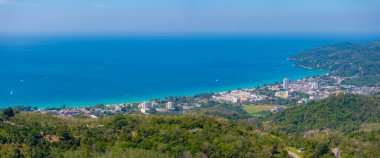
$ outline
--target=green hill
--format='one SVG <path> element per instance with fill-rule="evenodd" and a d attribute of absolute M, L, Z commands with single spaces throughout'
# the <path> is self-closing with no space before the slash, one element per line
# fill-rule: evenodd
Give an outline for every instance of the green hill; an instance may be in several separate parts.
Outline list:
<path fill-rule="evenodd" d="M 295 65 L 305 67 L 316 69 L 321 69 L 330 71 L 332 74 L 342 76 L 352 76 L 356 75 L 361 76 L 369 76 L 376 75 L 380 74 L 380 41 L 375 41 L 368 44 L 360 45 L 362 44 L 343 43 L 318 47 L 312 49 L 306 50 L 296 54 L 288 59 L 295 61 Z"/>
<path fill-rule="evenodd" d="M 297 132 L 318 129 L 337 129 L 343 131 L 347 131 L 354 130 L 358 129 L 361 124 L 366 123 L 380 123 L 380 96 L 345 95 L 337 95 L 324 100 L 316 102 L 310 102 L 309 104 L 297 106 L 293 108 L 279 112 L 274 117 L 274 122 L 277 124 L 282 126 L 282 128 L 288 131 L 293 131 Z"/>
<path fill-rule="evenodd" d="M 59 117 L 46 114 L 23 112 L 14 112 L 10 108 L 2 112 L 2 120 L 0 120 L 0 157 L 128 157 L 198 157 L 202 158 L 209 157 L 287 157 L 286 149 L 305 148 L 304 157 L 334 157 L 329 149 L 338 148 L 345 157 L 378 157 L 380 153 L 378 149 L 380 134 L 380 96 L 340 95 L 320 101 L 294 107 L 277 113 L 264 119 L 272 119 L 272 122 L 260 120 L 241 111 L 241 107 L 220 106 L 207 108 L 203 111 L 194 111 L 195 115 L 166 116 L 148 115 L 125 115 L 103 116 L 97 119 L 92 119 L 81 117 Z M 204 115 L 215 115 L 210 117 Z"/>
<path fill-rule="evenodd" d="M 254 128 L 222 118 L 217 118 L 198 115 L 172 116 L 122 115 L 100 117 L 99 119 L 56 117 L 45 114 L 23 113 L 18 113 L 14 117 L 6 119 L 0 123 L 0 156 L 9 157 L 17 155 L 21 155 L 33 157 L 119 157 L 122 155 L 129 157 L 243 157 L 282 157 L 286 156 L 285 150 L 277 148 L 277 144 L 283 144 L 281 139 L 265 134 L 257 133 Z"/>

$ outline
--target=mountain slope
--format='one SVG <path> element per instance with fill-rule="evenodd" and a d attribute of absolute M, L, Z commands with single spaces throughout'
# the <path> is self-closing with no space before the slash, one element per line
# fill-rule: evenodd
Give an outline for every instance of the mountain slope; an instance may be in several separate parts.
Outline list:
<path fill-rule="evenodd" d="M 344 76 L 365 75 L 363 76 L 380 74 L 380 41 L 374 41 L 374 42 L 364 45 L 355 44 L 346 42 L 347 43 L 343 43 L 318 47 L 304 51 L 300 52 L 289 58 L 289 60 L 294 60 L 296 66 L 308 67 L 310 68 L 327 70 L 336 75 Z"/>
<path fill-rule="evenodd" d="M 354 95 L 348 94 L 346 95 L 342 95 L 334 96 L 324 100 L 310 103 L 306 105 L 302 105 L 286 110 L 282 111 L 278 113 L 274 116 L 274 122 L 282 127 L 284 130 L 300 132 L 309 130 L 330 128 L 345 131 L 354 130 L 359 128 L 360 124 L 365 123 L 380 123 L 380 98 L 377 96 L 370 96 Z"/>
<path fill-rule="evenodd" d="M 8 157 L 7 153 L 21 154 L 25 156 L 30 155 L 34 157 L 90 157 L 87 155 L 104 155 L 104 158 L 113 153 L 120 153 L 131 154 L 135 155 L 126 157 L 144 157 L 144 152 L 148 153 L 145 157 L 254 157 L 282 157 L 286 156 L 285 151 L 276 147 L 279 144 L 283 144 L 281 139 L 273 137 L 267 134 L 263 135 L 250 128 L 226 119 L 196 115 L 172 116 L 119 115 L 111 116 L 105 116 L 98 119 L 78 118 L 74 117 L 66 118 L 64 117 L 60 118 L 44 114 L 24 113 L 19 113 L 12 117 L 0 123 L 0 157 Z M 4 146 L 7 151 L 2 151 Z"/>

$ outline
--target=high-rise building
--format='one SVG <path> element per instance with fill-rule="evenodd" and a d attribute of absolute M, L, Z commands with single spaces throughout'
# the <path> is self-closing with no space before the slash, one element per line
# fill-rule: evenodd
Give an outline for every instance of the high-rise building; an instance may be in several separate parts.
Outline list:
<path fill-rule="evenodd" d="M 174 103 L 172 102 L 167 102 L 166 105 L 166 109 L 174 109 Z"/>
<path fill-rule="evenodd" d="M 320 88 L 319 87 L 319 86 L 318 82 L 312 82 L 311 84 L 311 88 L 315 90 Z"/>
<path fill-rule="evenodd" d="M 152 102 L 142 102 L 141 104 L 140 102 L 140 108 L 142 109 L 146 109 L 154 107 L 152 106 Z"/>
<path fill-rule="evenodd" d="M 283 85 L 282 83 L 283 89 L 287 90 L 289 87 L 289 82 L 288 78 L 284 78 L 283 81 Z"/>

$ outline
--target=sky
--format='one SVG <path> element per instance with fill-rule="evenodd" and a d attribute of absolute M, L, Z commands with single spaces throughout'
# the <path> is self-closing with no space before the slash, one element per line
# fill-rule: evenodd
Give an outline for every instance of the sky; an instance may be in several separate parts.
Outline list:
<path fill-rule="evenodd" d="M 163 33 L 355 33 L 359 34 L 368 33 L 380 33 L 380 0 L 0 0 L 0 34 L 52 33 L 68 34 L 73 33 L 117 33 L 140 33 L 144 34 Z"/>

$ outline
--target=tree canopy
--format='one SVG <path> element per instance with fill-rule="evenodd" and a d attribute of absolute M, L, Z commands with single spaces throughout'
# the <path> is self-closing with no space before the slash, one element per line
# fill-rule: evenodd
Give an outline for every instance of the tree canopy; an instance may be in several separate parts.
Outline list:
<path fill-rule="evenodd" d="M 276 113 L 274 120 L 277 124 L 285 126 L 282 128 L 292 131 L 304 131 L 316 129 L 323 129 L 332 128 L 336 129 L 345 130 L 345 131 L 358 129 L 362 123 L 380 123 L 380 96 L 367 96 L 347 94 L 343 95 L 333 96 L 327 99 L 321 101 L 308 103 L 308 104 L 297 106 L 293 108 Z"/>
<path fill-rule="evenodd" d="M 307 50 L 301 52 L 296 54 L 288 59 L 295 61 L 295 65 L 305 67 L 316 69 L 321 69 L 330 71 L 333 75 L 346 76 L 348 77 L 356 75 L 361 76 L 380 75 L 380 41 L 375 41 L 368 44 L 361 45 L 361 44 L 346 43 L 342 43 L 331 45 L 322 46 Z"/>

